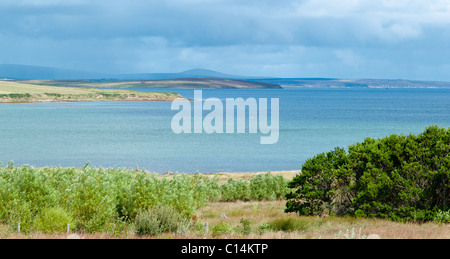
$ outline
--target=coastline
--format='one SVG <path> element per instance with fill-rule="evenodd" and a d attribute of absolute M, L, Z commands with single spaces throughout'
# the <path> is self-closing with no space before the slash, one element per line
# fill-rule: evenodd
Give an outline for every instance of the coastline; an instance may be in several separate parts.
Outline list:
<path fill-rule="evenodd" d="M 21 104 L 32 103 L 55 102 L 81 102 L 104 101 L 172 101 L 182 97 L 180 94 L 171 92 L 149 92 L 121 89 L 106 89 L 70 87 L 25 84 L 7 80 L 0 80 L 0 104 Z"/>
<path fill-rule="evenodd" d="M 23 100 L 13 99 L 0 99 L 0 104 L 24 104 L 47 103 L 66 103 L 87 102 L 110 101 L 172 101 L 183 97 L 179 96 L 168 97 L 162 96 L 161 97 L 145 98 L 88 98 L 79 98 L 57 99 L 38 99 L 36 98 Z M 159 92 L 155 92 L 156 94 Z"/>

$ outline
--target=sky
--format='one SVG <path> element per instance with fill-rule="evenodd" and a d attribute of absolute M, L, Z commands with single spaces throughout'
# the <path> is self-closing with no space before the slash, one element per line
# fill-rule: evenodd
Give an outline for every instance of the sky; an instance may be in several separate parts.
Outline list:
<path fill-rule="evenodd" d="M 450 81 L 450 0 L 212 0 L 0 0 L 0 64 L 18 64 L 42 66 L 106 73 L 151 73 L 178 72 L 195 68 L 211 69 L 229 74 L 254 76 L 404 79 Z"/>

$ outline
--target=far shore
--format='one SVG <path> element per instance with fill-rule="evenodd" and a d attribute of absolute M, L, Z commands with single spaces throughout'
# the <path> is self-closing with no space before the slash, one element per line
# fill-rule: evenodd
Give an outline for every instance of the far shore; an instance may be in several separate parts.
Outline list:
<path fill-rule="evenodd" d="M 0 99 L 0 104 L 26 104 L 47 103 L 67 103 L 88 102 L 111 101 L 172 101 L 177 99 L 179 97 L 175 98 L 166 98 L 162 97 L 150 98 L 129 98 L 123 97 L 125 98 L 93 98 L 85 99 L 81 98 L 59 99 L 36 99 L 36 98 L 20 100 L 21 99 Z"/>
<path fill-rule="evenodd" d="M 80 87 L 68 87 L 26 84 L 9 80 L 0 80 L 0 103 L 7 104 L 43 103 L 44 102 L 81 102 L 104 101 L 172 101 L 183 97 L 179 94 L 170 92 L 151 92 L 131 90 L 121 89 L 103 89 Z"/>

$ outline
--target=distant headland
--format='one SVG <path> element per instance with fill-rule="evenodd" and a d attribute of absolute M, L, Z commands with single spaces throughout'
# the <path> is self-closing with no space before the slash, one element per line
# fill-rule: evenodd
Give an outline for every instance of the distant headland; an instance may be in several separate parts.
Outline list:
<path fill-rule="evenodd" d="M 0 103 L 25 103 L 48 102 L 70 102 L 93 101 L 171 101 L 182 97 L 181 94 L 168 92 L 149 92 L 120 89 L 103 89 L 80 87 L 63 87 L 43 85 L 37 85 L 24 83 L 13 80 L 0 80 Z"/>

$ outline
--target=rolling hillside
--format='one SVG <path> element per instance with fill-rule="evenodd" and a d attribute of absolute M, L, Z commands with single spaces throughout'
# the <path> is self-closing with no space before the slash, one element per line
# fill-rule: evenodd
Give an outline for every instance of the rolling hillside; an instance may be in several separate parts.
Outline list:
<path fill-rule="evenodd" d="M 23 84 L 42 85 L 70 87 L 83 87 L 106 88 L 173 88 L 196 89 L 245 89 L 243 88 L 252 89 L 281 89 L 281 86 L 276 84 L 255 82 L 250 81 L 229 79 L 213 78 L 180 78 L 178 79 L 146 80 L 120 81 L 109 81 L 65 80 L 17 80 Z"/>

